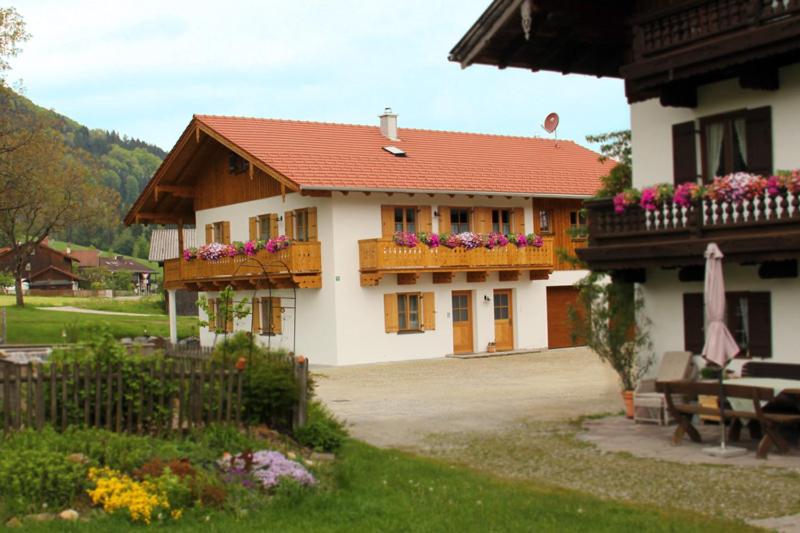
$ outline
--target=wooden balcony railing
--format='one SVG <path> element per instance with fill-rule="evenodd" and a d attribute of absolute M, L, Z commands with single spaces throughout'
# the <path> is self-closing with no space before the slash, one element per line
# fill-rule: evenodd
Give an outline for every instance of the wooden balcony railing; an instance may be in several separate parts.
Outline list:
<path fill-rule="evenodd" d="M 203 290 L 212 290 L 227 283 L 238 285 L 265 285 L 271 283 L 277 286 L 292 285 L 305 288 L 321 288 L 321 255 L 319 242 L 294 242 L 289 247 L 274 253 L 261 250 L 253 257 L 241 255 L 221 258 L 213 261 L 194 259 L 188 261 L 183 258 L 165 261 L 164 268 L 164 283 L 166 288 L 179 288 L 194 285 Z"/>
<path fill-rule="evenodd" d="M 737 204 L 707 200 L 685 207 L 668 202 L 654 211 L 646 211 L 638 206 L 629 207 L 622 213 L 616 213 L 611 199 L 590 200 L 585 203 L 588 212 L 589 246 L 577 252 L 579 257 L 594 267 L 626 268 L 644 264 L 681 265 L 690 259 L 695 263 L 702 263 L 702 252 L 707 242 L 716 241 L 727 254 L 740 255 L 743 260 L 758 261 L 791 257 L 800 246 L 800 193 L 791 193 L 772 198 L 763 197 Z"/>
<path fill-rule="evenodd" d="M 415 247 L 400 246 L 390 239 L 368 239 L 359 241 L 359 257 L 362 276 L 362 285 L 371 285 L 376 283 L 384 273 L 420 273 L 424 272 L 489 271 L 553 270 L 555 263 L 555 247 L 552 237 L 544 237 L 542 247 L 527 246 L 521 248 L 512 244 L 491 249 L 481 247 L 468 250 L 464 248 L 449 248 L 442 246 L 431 248 L 424 244 L 420 244 Z"/>

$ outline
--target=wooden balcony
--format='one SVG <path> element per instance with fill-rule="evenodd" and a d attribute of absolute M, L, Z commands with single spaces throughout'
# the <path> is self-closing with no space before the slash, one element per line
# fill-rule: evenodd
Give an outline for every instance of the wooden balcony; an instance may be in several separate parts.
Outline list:
<path fill-rule="evenodd" d="M 422 243 L 413 248 L 398 245 L 391 239 L 368 239 L 359 241 L 359 255 L 362 286 L 376 286 L 385 274 L 397 274 L 399 284 L 413 284 L 423 272 L 430 272 L 434 274 L 434 283 L 444 283 L 452 281 L 454 272 L 467 272 L 468 281 L 486 281 L 488 272 L 499 271 L 502 280 L 517 280 L 522 271 L 528 271 L 531 279 L 546 279 L 555 266 L 555 247 L 552 237 L 545 237 L 543 245 L 539 248 L 531 246 L 519 248 L 512 244 L 492 249 L 482 248 L 471 249 L 439 247 L 431 248 Z"/>
<path fill-rule="evenodd" d="M 703 253 L 708 243 L 716 242 L 728 260 L 752 264 L 778 261 L 793 260 L 800 256 L 800 196 L 796 193 L 769 199 L 760 198 L 737 205 L 709 200 L 685 208 L 669 203 L 654 211 L 647 212 L 638 206 L 629 208 L 622 214 L 615 212 L 612 200 L 607 199 L 587 201 L 589 232 L 589 246 L 577 251 L 579 257 L 592 268 L 601 270 L 636 269 L 651 266 L 678 266 L 699 265 L 704 262 Z"/>
<path fill-rule="evenodd" d="M 289 247 L 275 253 L 260 250 L 255 256 L 238 256 L 221 258 L 214 261 L 177 259 L 164 261 L 164 286 L 169 289 L 185 288 L 192 290 L 213 291 L 223 289 L 229 284 L 238 289 L 277 287 L 321 288 L 321 255 L 319 242 L 292 242 Z"/>

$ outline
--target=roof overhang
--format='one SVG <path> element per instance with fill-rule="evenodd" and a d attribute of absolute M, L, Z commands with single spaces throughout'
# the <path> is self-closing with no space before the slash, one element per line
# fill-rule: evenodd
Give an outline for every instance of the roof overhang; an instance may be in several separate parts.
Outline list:
<path fill-rule="evenodd" d="M 357 188 L 316 186 L 314 187 L 302 187 L 301 191 L 318 191 L 352 193 L 375 193 L 402 194 L 453 195 L 486 196 L 538 198 L 586 199 L 592 197 L 592 195 L 544 193 L 520 192 L 496 191 L 456 190 L 426 189 L 407 189 Z"/>

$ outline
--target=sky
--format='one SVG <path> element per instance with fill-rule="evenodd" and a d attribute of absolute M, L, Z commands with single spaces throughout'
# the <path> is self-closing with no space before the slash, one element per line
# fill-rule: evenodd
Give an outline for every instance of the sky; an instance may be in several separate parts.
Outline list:
<path fill-rule="evenodd" d="M 491 0 L 286 0 L 164 1 L 17 0 L 11 4 L 24 16 L 31 38 L 12 62 L 9 82 L 21 82 L 24 94 L 41 106 L 53 109 L 92 128 L 114 130 L 170 150 L 194 113 L 265 117 L 377 125 L 380 112 L 389 105 L 399 116 L 399 128 L 407 127 L 529 136 L 548 136 L 541 126 L 547 113 L 556 112 L 561 116 L 557 136 L 585 144 L 585 135 L 629 128 L 629 114 L 620 80 L 479 66 L 464 69 L 446 59 L 450 50 L 486 8 Z"/>

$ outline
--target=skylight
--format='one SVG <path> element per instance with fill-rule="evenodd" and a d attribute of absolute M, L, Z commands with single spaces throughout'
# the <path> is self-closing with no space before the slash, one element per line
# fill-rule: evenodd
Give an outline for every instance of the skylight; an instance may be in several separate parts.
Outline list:
<path fill-rule="evenodd" d="M 383 149 L 384 150 L 388 152 L 397 157 L 404 157 L 407 155 L 405 151 L 395 146 L 391 145 L 389 146 L 384 146 Z"/>

